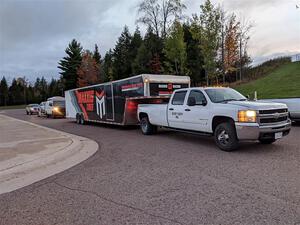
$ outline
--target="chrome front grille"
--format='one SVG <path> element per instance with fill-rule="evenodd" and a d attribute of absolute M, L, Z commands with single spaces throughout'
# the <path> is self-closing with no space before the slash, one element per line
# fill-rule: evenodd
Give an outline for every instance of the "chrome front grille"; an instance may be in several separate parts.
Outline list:
<path fill-rule="evenodd" d="M 265 125 L 276 124 L 284 123 L 288 121 L 288 109 L 284 108 L 285 109 L 281 109 L 263 110 L 259 110 L 258 119 L 259 124 Z"/>

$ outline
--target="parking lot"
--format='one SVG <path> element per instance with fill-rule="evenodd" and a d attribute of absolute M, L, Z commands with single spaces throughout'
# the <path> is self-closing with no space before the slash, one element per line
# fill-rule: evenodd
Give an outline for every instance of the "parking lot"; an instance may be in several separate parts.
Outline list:
<path fill-rule="evenodd" d="M 0 225 L 21 224 L 51 224 L 102 224 L 106 225 L 115 224 L 232 224 L 300 224 L 300 126 L 293 126 L 290 135 L 272 145 L 263 145 L 256 143 L 244 143 L 239 150 L 231 153 L 219 151 L 212 138 L 179 133 L 164 130 L 153 136 L 143 136 L 139 129 L 104 125 L 78 125 L 74 122 L 63 119 L 50 119 L 33 116 L 25 115 L 25 110 L 7 110 L 4 114 L 59 130 L 93 139 L 99 144 L 100 148 L 95 155 L 78 165 L 61 173 L 11 193 L 0 195 Z"/>

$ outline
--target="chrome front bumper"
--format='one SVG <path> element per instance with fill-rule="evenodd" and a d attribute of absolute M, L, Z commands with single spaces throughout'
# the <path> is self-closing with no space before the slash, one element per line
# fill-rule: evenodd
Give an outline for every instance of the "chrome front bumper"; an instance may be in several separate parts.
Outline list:
<path fill-rule="evenodd" d="M 238 139 L 241 140 L 255 140 L 273 137 L 275 133 L 279 132 L 283 132 L 283 136 L 287 135 L 289 132 L 291 128 L 291 121 L 288 121 L 288 122 L 276 124 L 277 125 L 266 125 L 262 126 L 257 123 L 243 123 L 235 122 L 235 125 Z"/>

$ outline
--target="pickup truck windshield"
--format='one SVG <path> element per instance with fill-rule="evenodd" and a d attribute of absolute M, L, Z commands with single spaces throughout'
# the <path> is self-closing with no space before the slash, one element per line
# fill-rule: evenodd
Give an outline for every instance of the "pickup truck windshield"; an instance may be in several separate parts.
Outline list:
<path fill-rule="evenodd" d="M 212 102 L 217 103 L 232 101 L 245 101 L 246 99 L 243 95 L 236 91 L 232 89 L 228 88 L 227 89 L 223 88 L 225 89 L 209 89 L 205 90 L 205 91 L 209 97 Z"/>

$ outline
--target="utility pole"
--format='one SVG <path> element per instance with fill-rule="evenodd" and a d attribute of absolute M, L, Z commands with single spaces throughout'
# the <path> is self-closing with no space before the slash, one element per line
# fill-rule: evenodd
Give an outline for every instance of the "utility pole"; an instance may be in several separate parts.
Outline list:
<path fill-rule="evenodd" d="M 240 44 L 239 42 L 240 54 L 239 53 L 240 57 L 240 72 L 239 70 L 240 74 L 239 72 L 240 78 L 239 76 L 241 82 L 242 80 L 242 34 L 240 34 L 240 42 L 239 40 Z"/>

